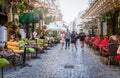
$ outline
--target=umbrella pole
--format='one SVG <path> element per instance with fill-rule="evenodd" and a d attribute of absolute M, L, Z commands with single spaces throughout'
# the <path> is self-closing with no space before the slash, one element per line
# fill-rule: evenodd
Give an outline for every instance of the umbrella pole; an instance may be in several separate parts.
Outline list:
<path fill-rule="evenodd" d="M 33 33 L 35 28 L 34 25 L 34 23 L 32 23 L 32 39 L 34 39 Z"/>

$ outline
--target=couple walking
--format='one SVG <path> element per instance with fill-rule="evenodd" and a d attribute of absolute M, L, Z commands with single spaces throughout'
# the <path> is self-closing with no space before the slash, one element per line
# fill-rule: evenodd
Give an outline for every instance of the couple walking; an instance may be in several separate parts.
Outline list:
<path fill-rule="evenodd" d="M 66 34 L 65 32 L 62 32 L 61 35 L 61 41 L 60 41 L 62 45 L 62 49 L 64 45 L 64 43 L 66 43 L 65 48 L 66 50 L 67 48 L 70 49 L 70 40 L 72 45 L 72 51 L 75 47 L 77 50 L 76 42 L 78 38 L 80 40 L 81 48 L 85 47 L 84 46 L 84 42 L 85 34 L 83 31 L 83 29 L 81 29 L 79 35 L 74 31 L 73 30 L 72 34 L 70 33 L 68 29 L 67 30 Z"/>

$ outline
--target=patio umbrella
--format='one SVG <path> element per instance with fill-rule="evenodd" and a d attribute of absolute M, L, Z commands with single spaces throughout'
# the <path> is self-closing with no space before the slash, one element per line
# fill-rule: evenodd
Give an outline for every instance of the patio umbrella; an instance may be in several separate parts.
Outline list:
<path fill-rule="evenodd" d="M 29 25 L 27 24 L 32 23 L 33 28 L 34 30 L 34 23 L 38 23 L 39 22 L 41 18 L 39 14 L 37 13 L 32 12 L 28 12 L 26 13 L 21 13 L 19 16 L 19 22 L 25 24 L 26 24 L 26 37 L 29 38 Z"/>

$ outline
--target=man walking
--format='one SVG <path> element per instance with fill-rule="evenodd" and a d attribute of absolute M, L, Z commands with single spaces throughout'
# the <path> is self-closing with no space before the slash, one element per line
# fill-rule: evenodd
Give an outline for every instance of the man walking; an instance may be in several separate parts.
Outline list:
<path fill-rule="evenodd" d="M 66 34 L 65 32 L 65 37 L 66 45 L 65 49 L 70 48 L 70 41 L 71 35 L 68 29 L 67 30 Z"/>

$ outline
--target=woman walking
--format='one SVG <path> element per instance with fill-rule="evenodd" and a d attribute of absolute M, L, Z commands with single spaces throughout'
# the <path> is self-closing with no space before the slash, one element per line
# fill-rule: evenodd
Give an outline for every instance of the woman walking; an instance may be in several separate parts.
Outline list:
<path fill-rule="evenodd" d="M 62 50 L 65 42 L 65 35 L 64 31 L 60 33 L 62 34 L 60 35 L 61 39 L 60 41 L 61 45 L 61 48 Z"/>

